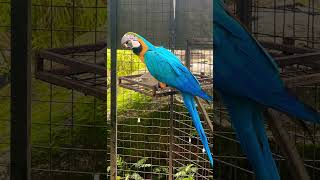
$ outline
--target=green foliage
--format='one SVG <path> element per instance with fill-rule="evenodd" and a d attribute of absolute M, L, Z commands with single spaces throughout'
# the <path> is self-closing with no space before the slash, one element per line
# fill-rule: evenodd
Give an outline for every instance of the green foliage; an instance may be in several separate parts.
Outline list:
<path fill-rule="evenodd" d="M 143 171 L 145 168 L 149 168 L 148 170 L 143 172 L 149 173 L 148 172 L 158 173 L 161 175 L 160 176 L 156 178 L 160 179 L 164 179 L 165 175 L 169 173 L 169 171 L 167 167 L 157 167 L 152 170 L 152 165 L 147 163 L 148 158 L 143 158 L 139 160 L 135 163 L 131 165 L 125 161 L 124 160 L 123 158 L 118 155 L 117 158 L 117 162 L 118 174 L 117 179 L 121 179 L 128 180 L 132 179 L 135 180 L 144 180 L 141 174 L 139 174 L 142 168 Z M 189 164 L 189 165 L 182 167 L 179 168 L 177 173 L 174 175 L 175 179 L 176 180 L 194 180 L 195 176 L 195 175 L 198 171 L 198 168 L 193 164 Z M 110 172 L 111 168 L 112 167 L 107 167 L 107 172 Z"/>
<path fill-rule="evenodd" d="M 194 180 L 195 175 L 198 171 L 198 168 L 194 166 L 196 165 L 190 164 L 189 165 L 182 167 L 179 168 L 178 171 L 174 176 L 176 179 L 177 180 Z"/>
<path fill-rule="evenodd" d="M 107 14 L 107 8 L 94 8 L 97 7 L 101 7 L 105 6 L 103 1 L 81 0 L 73 1 L 75 0 L 54 0 L 52 3 L 48 0 L 33 0 L 32 15 L 32 27 L 35 29 L 47 29 L 50 31 L 33 31 L 33 48 L 37 49 L 41 48 L 56 47 L 66 46 L 65 45 L 88 31 L 93 31 L 100 28 L 106 28 Z M 53 30 L 62 30 L 65 32 L 55 32 L 57 31 L 50 32 L 51 28 Z M 74 29 L 76 32 L 72 33 Z M 50 6 L 54 6 L 51 8 Z"/>
<path fill-rule="evenodd" d="M 32 0 L 32 15 L 32 45 L 33 49 L 37 49 L 55 47 L 62 47 L 74 41 L 79 37 L 88 32 L 96 30 L 102 31 L 106 31 L 107 15 L 106 0 L 99 0 L 95 1 L 91 0 Z M 8 0 L 8 3 L 1 3 L 0 8 L 0 20 L 1 24 L 0 31 L 0 75 L 8 75 L 10 70 L 10 60 L 8 52 L 6 49 L 10 49 L 10 10 L 11 12 L 10 4 L 10 0 Z M 86 44 L 93 43 L 96 38 L 96 33 L 95 33 L 83 40 Z"/>
<path fill-rule="evenodd" d="M 117 50 L 117 68 L 118 76 L 123 76 L 127 75 L 136 74 L 141 70 L 145 69 L 145 66 L 138 57 L 139 56 L 134 55 L 131 50 Z M 109 48 L 107 51 L 107 68 L 109 72 L 111 69 L 111 51 Z"/>
<path fill-rule="evenodd" d="M 130 166 L 130 164 L 124 161 L 122 157 L 118 156 L 117 155 L 117 160 L 118 174 L 117 179 L 122 179 L 127 180 L 131 179 L 136 180 L 144 180 L 142 176 L 138 173 L 138 171 L 144 168 L 149 168 L 153 165 L 146 163 L 148 159 L 149 158 L 143 158 L 137 161 L 137 162 Z M 110 172 L 111 168 L 110 165 L 107 169 L 107 172 Z"/>

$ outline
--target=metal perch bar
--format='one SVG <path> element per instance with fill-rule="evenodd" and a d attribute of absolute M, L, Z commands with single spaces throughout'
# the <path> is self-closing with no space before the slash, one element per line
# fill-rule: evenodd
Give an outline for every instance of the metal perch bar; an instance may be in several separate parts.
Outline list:
<path fill-rule="evenodd" d="M 196 102 L 198 105 L 199 109 L 201 112 L 205 121 L 209 127 L 209 129 L 213 132 L 211 133 L 215 132 L 213 130 L 213 125 L 207 112 L 205 109 L 205 108 L 202 103 L 201 103 L 199 98 L 197 97 L 195 97 Z"/>
<path fill-rule="evenodd" d="M 306 180 L 310 180 L 310 178 L 304 165 L 304 163 L 293 141 L 290 137 L 288 133 L 283 127 L 282 122 L 285 119 L 282 114 L 274 110 L 270 109 L 269 109 L 266 114 L 267 117 L 271 126 L 272 133 L 276 141 L 275 141 L 280 148 L 281 150 L 288 158 L 289 163 L 290 167 L 294 169 L 295 170 L 291 171 L 292 175 L 293 175 L 294 179 L 300 180 L 301 179 Z"/>
<path fill-rule="evenodd" d="M 108 87 L 107 82 L 106 84 L 92 85 L 80 80 L 76 82 L 73 81 L 77 75 L 88 74 L 95 76 L 107 77 L 107 73 L 104 63 L 105 62 L 89 63 L 89 60 L 80 60 L 76 57 L 68 57 L 67 55 L 75 53 L 88 53 L 98 51 L 101 53 L 106 47 L 106 43 L 101 42 L 94 45 L 84 45 L 72 47 L 48 49 L 38 51 L 35 56 L 37 61 L 36 74 L 36 78 L 40 79 L 49 83 L 54 83 L 55 85 L 77 90 L 88 95 L 92 95 L 100 99 L 105 100 L 106 98 L 105 93 Z M 308 85 L 312 85 L 320 82 L 320 74 L 312 70 L 317 64 L 318 58 L 320 58 L 320 53 L 313 49 L 296 47 L 291 45 L 279 44 L 268 42 L 261 42 L 266 48 L 282 52 L 296 53 L 297 54 L 287 56 L 283 55 L 276 58 L 276 62 L 279 62 L 280 67 L 286 69 L 280 74 L 288 87 L 292 87 Z M 150 96 L 159 97 L 167 96 L 178 92 L 171 88 L 160 89 L 154 84 L 150 84 L 137 80 L 142 74 L 129 76 L 119 77 L 119 86 Z M 212 77 L 199 74 L 196 76 L 204 88 L 212 87 Z M 44 61 L 46 60 L 61 64 L 67 67 L 58 67 L 48 70 L 44 70 Z M 300 72 L 299 68 L 291 65 L 296 64 L 305 64 L 305 66 L 311 66 L 309 71 L 305 72 Z M 189 43 L 196 46 L 200 43 L 200 42 L 196 40 Z M 205 41 L 206 45 L 210 45 L 210 41 Z M 291 71 L 286 67 L 291 67 Z M 82 85 L 81 87 L 73 84 Z M 56 79 L 59 79 L 63 81 L 57 81 Z M 44 74 L 40 72 L 47 72 Z M 68 81 L 64 81 L 65 78 Z M 307 58 L 308 64 L 306 61 Z"/>

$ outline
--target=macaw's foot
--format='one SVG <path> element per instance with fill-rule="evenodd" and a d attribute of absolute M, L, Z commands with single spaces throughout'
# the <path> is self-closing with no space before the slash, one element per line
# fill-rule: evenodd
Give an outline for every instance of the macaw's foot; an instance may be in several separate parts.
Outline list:
<path fill-rule="evenodd" d="M 165 83 L 159 82 L 158 85 L 159 88 L 163 89 L 167 87 L 167 85 Z"/>

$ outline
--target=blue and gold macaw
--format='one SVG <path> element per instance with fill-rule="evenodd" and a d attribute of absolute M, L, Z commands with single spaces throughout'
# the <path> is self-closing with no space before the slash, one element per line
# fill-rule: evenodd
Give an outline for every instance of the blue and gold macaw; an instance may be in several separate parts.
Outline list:
<path fill-rule="evenodd" d="M 268 142 L 264 126 L 263 111 L 268 107 L 284 112 L 297 118 L 306 120 L 315 123 L 320 123 L 320 114 L 313 109 L 298 101 L 296 97 L 288 93 L 279 75 L 278 68 L 273 59 L 252 36 L 229 12 L 226 8 L 222 0 L 213 0 L 213 35 L 215 47 L 214 64 L 214 84 L 217 90 L 220 94 L 231 115 L 231 121 L 243 150 L 252 166 L 258 180 L 278 180 L 280 179 Z"/>
<path fill-rule="evenodd" d="M 127 32 L 122 38 L 121 43 L 125 48 L 132 49 L 133 52 L 140 57 L 140 58 L 145 64 L 148 70 L 152 76 L 160 82 L 160 87 L 164 87 L 164 83 L 165 84 L 171 87 L 175 88 L 181 92 L 185 105 L 193 121 L 193 123 L 199 135 L 208 157 L 211 165 L 213 168 L 213 160 L 206 135 L 202 126 L 195 104 L 194 97 L 198 96 L 207 101 L 212 101 L 212 97 L 206 94 L 202 89 L 198 81 L 192 74 L 181 62 L 173 53 L 166 49 L 162 47 L 157 47 L 153 45 L 143 37 L 137 34 L 132 32 Z"/>

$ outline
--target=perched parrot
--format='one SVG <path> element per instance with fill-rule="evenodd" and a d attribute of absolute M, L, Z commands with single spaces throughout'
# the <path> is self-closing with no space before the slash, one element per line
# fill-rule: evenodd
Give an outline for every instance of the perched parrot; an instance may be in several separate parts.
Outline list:
<path fill-rule="evenodd" d="M 235 130 L 243 151 L 246 155 L 256 175 L 257 179 L 262 180 L 276 180 L 280 179 L 268 142 L 268 140 L 264 126 L 263 111 L 268 107 L 273 108 L 300 119 L 315 123 L 320 123 L 320 114 L 315 110 L 301 102 L 295 97 L 289 93 L 280 77 L 277 65 L 273 59 L 253 37 L 239 21 L 230 14 L 222 0 L 213 0 L 213 28 L 214 50 L 214 85 L 216 89 L 221 96 L 230 114 L 232 125 Z"/>
<path fill-rule="evenodd" d="M 205 93 L 197 80 L 188 69 L 181 62 L 173 53 L 166 49 L 162 47 L 157 47 L 153 45 L 143 37 L 137 34 L 132 32 L 128 32 L 123 36 L 121 40 L 121 44 L 126 48 L 132 50 L 134 54 L 138 55 L 142 62 L 144 62 L 148 70 L 152 76 L 160 82 L 160 87 L 165 84 L 178 90 L 181 92 L 185 105 L 193 121 L 193 123 L 199 135 L 207 155 L 210 162 L 211 167 L 213 167 L 213 160 L 209 146 L 207 138 L 201 123 L 194 99 L 197 96 L 203 99 L 208 101 L 212 101 L 212 97 Z"/>

